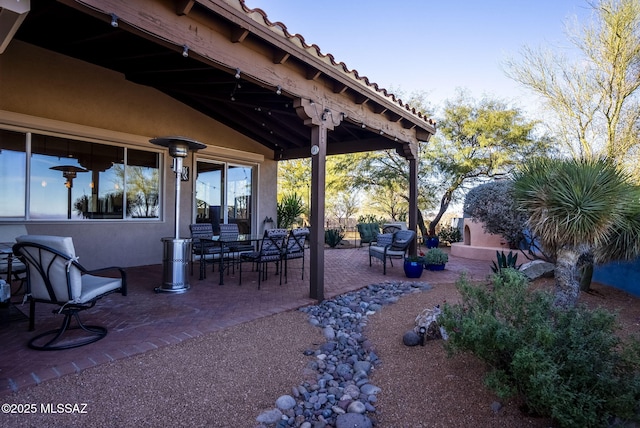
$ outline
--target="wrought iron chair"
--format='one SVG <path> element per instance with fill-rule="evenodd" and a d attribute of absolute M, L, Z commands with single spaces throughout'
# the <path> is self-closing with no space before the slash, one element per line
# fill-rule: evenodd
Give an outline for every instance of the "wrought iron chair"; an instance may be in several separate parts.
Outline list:
<path fill-rule="evenodd" d="M 301 270 L 302 272 L 302 280 L 304 280 L 304 270 L 305 248 L 305 243 L 310 233 L 309 228 L 299 228 L 290 230 L 287 240 L 286 250 L 283 257 L 284 261 L 284 269 L 285 283 L 288 283 L 288 261 L 301 258 L 302 262 Z"/>
<path fill-rule="evenodd" d="M 79 264 L 71 237 L 36 235 L 26 235 L 17 238 L 13 248 L 14 252 L 27 266 L 27 295 L 30 301 L 30 312 L 29 331 L 35 330 L 35 302 L 55 304 L 59 306 L 52 312 L 65 315 L 61 327 L 37 335 L 27 343 L 30 348 L 38 350 L 57 350 L 77 347 L 89 344 L 104 338 L 107 333 L 106 327 L 83 324 L 80 319 L 79 312 L 92 308 L 100 298 L 117 291 L 123 295 L 127 295 L 126 272 L 120 267 L 111 267 L 89 271 Z M 84 330 L 82 335 L 73 334 L 71 339 L 65 337 L 65 333 L 71 330 Z M 107 271 L 118 273 L 117 277 L 95 275 Z M 76 322 L 76 326 L 71 326 L 72 317 Z"/>
<path fill-rule="evenodd" d="M 193 264 L 195 260 L 200 261 L 201 267 L 201 275 L 206 275 L 206 270 L 202 264 L 211 263 L 215 269 L 215 259 L 220 256 L 221 250 L 218 245 L 212 242 L 203 241 L 203 239 L 213 239 L 213 227 L 211 223 L 197 223 L 189 225 L 192 242 L 191 267 L 191 275 L 193 275 Z"/>
<path fill-rule="evenodd" d="M 2 251 L 0 254 L 0 276 L 6 276 L 7 282 L 11 284 L 14 281 L 19 281 L 20 285 L 18 291 L 22 288 L 26 279 L 26 267 L 18 258 L 14 256 L 12 252 L 6 252 Z M 0 242 L 7 250 L 11 251 L 11 247 L 16 243 L 15 238 L 23 235 L 27 235 L 26 227 L 22 224 L 4 224 L 0 226 Z M 16 292 L 12 291 L 12 295 L 16 295 Z"/>
<path fill-rule="evenodd" d="M 220 224 L 220 232 L 219 239 L 225 241 L 229 241 L 229 244 L 226 246 L 227 250 L 224 255 L 232 266 L 234 274 L 236 265 L 240 260 L 240 254 L 244 252 L 250 252 L 255 250 L 254 246 L 250 244 L 244 243 L 238 241 L 240 234 L 238 225 L 235 223 L 230 223 L 228 224 Z"/>
<path fill-rule="evenodd" d="M 383 264 L 383 274 L 386 275 L 386 261 L 389 260 L 392 267 L 393 265 L 392 258 L 404 259 L 410 244 L 415 239 L 416 233 L 411 230 L 399 230 L 393 233 L 384 233 L 378 235 L 376 245 L 369 246 L 369 256 L 370 266 L 372 266 L 372 258 L 376 258 L 381 260 Z"/>
<path fill-rule="evenodd" d="M 240 254 L 240 265 L 239 284 L 242 284 L 242 268 L 243 262 L 252 262 L 257 266 L 258 276 L 258 288 L 260 290 L 261 280 L 267 278 L 267 264 L 272 262 L 276 264 L 276 274 L 280 273 L 280 284 L 282 284 L 282 270 L 280 267 L 286 247 L 287 229 L 270 229 L 265 231 L 264 236 L 261 242 L 259 250 Z"/>

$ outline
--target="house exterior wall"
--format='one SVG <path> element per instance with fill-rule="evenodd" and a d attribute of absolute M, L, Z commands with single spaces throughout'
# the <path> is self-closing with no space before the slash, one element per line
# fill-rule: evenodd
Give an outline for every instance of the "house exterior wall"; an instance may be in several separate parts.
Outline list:
<path fill-rule="evenodd" d="M 277 162 L 272 159 L 273 153 L 256 142 L 153 89 L 127 81 L 123 75 L 14 40 L 0 57 L 0 127 L 6 125 L 66 134 L 95 141 L 109 141 L 131 147 L 155 150 L 164 154 L 164 175 L 161 182 L 163 199 L 159 221 L 31 221 L 26 224 L 29 233 L 71 236 L 87 268 L 109 265 L 134 266 L 160 263 L 162 259 L 161 237 L 174 236 L 175 176 L 171 169 L 172 159 L 164 149 L 148 143 L 150 138 L 169 135 L 179 135 L 200 141 L 208 146 L 195 155 L 191 153 L 184 163 L 192 171 L 189 182 L 181 182 L 180 232 L 182 237 L 189 236 L 188 224 L 192 222 L 193 212 L 195 157 L 209 159 L 218 159 L 236 163 L 254 165 L 257 176 L 257 185 L 255 190 L 254 231 L 261 232 L 263 228 L 262 219 L 266 216 L 276 217 L 276 196 Z"/>

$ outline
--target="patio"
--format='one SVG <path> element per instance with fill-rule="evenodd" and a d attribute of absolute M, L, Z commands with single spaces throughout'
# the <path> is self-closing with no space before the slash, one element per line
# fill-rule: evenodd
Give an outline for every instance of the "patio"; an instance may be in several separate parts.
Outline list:
<path fill-rule="evenodd" d="M 31 350 L 26 345 L 29 338 L 38 332 L 58 327 L 62 316 L 52 314 L 53 305 L 37 304 L 36 332 L 27 332 L 27 321 L 13 321 L 0 329 L 0 371 L 1 393 L 6 394 L 91 367 L 150 351 L 208 333 L 277 313 L 317 303 L 309 297 L 309 269 L 307 256 L 304 282 L 300 277 L 300 260 L 293 261 L 289 268 L 289 282 L 279 285 L 278 278 L 272 275 L 257 290 L 257 276 L 255 272 L 243 273 L 243 284 L 239 287 L 237 273 L 225 277 L 225 285 L 218 285 L 218 275 L 208 272 L 207 279 L 198 281 L 197 267 L 190 281 L 191 289 L 185 294 L 157 294 L 152 290 L 161 283 L 162 265 L 156 265 L 128 268 L 128 296 L 112 295 L 101 299 L 94 308 L 83 314 L 83 322 L 107 327 L 109 332 L 106 338 L 91 345 L 63 351 L 47 352 Z M 391 281 L 406 281 L 402 266 L 396 260 L 393 267 L 388 267 L 386 277 L 382 273 L 382 264 L 376 259 L 370 268 L 367 248 L 326 249 L 325 254 L 325 293 L 326 299 L 376 283 Z M 451 256 L 444 272 L 424 272 L 420 281 L 436 284 L 454 283 L 462 272 L 468 272 L 473 280 L 480 280 L 490 273 L 490 263 Z M 13 300 L 17 308 L 28 314 L 28 305 L 20 305 L 21 296 L 14 296 Z"/>

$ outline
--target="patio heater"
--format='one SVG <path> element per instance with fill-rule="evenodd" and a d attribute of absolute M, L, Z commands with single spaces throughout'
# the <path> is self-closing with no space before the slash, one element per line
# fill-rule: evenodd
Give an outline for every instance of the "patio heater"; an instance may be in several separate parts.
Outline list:
<path fill-rule="evenodd" d="M 72 210 L 72 195 L 73 179 L 77 178 L 77 173 L 82 172 L 87 172 L 88 170 L 84 168 L 71 165 L 64 165 L 62 166 L 58 166 L 50 167 L 51 170 L 62 171 L 63 176 L 66 180 L 65 185 L 67 188 L 67 218 L 71 220 Z"/>
<path fill-rule="evenodd" d="M 186 292 L 189 288 L 187 269 L 191 256 L 191 238 L 180 238 L 179 234 L 180 216 L 180 185 L 183 167 L 183 159 L 187 157 L 189 150 L 193 151 L 205 148 L 206 145 L 194 140 L 178 136 L 169 136 L 150 139 L 152 144 L 169 148 L 169 153 L 173 158 L 173 170 L 176 176 L 175 191 L 175 230 L 174 237 L 168 237 L 162 238 L 163 246 L 163 280 L 161 286 L 155 288 L 156 293 L 163 292 L 178 294 Z"/>

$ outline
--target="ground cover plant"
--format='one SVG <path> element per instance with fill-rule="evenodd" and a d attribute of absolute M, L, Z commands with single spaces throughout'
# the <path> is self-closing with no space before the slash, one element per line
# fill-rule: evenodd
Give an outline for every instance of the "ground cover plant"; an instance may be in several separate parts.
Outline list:
<path fill-rule="evenodd" d="M 640 421 L 640 347 L 637 339 L 626 337 L 624 341 L 616 335 L 617 326 L 615 314 L 603 309 L 588 309 L 580 304 L 567 310 L 555 306 L 553 294 L 545 290 L 529 290 L 527 279 L 515 269 L 503 269 L 483 285 L 473 285 L 463 277 L 456 283 L 462 298 L 461 303 L 453 305 L 445 304 L 440 321 L 449 336 L 445 346 L 452 353 L 468 351 L 487 363 L 490 369 L 485 379 L 486 384 L 501 397 L 517 397 L 522 401 L 524 410 L 530 413 L 551 418 L 561 427 L 601 427 Z"/>

